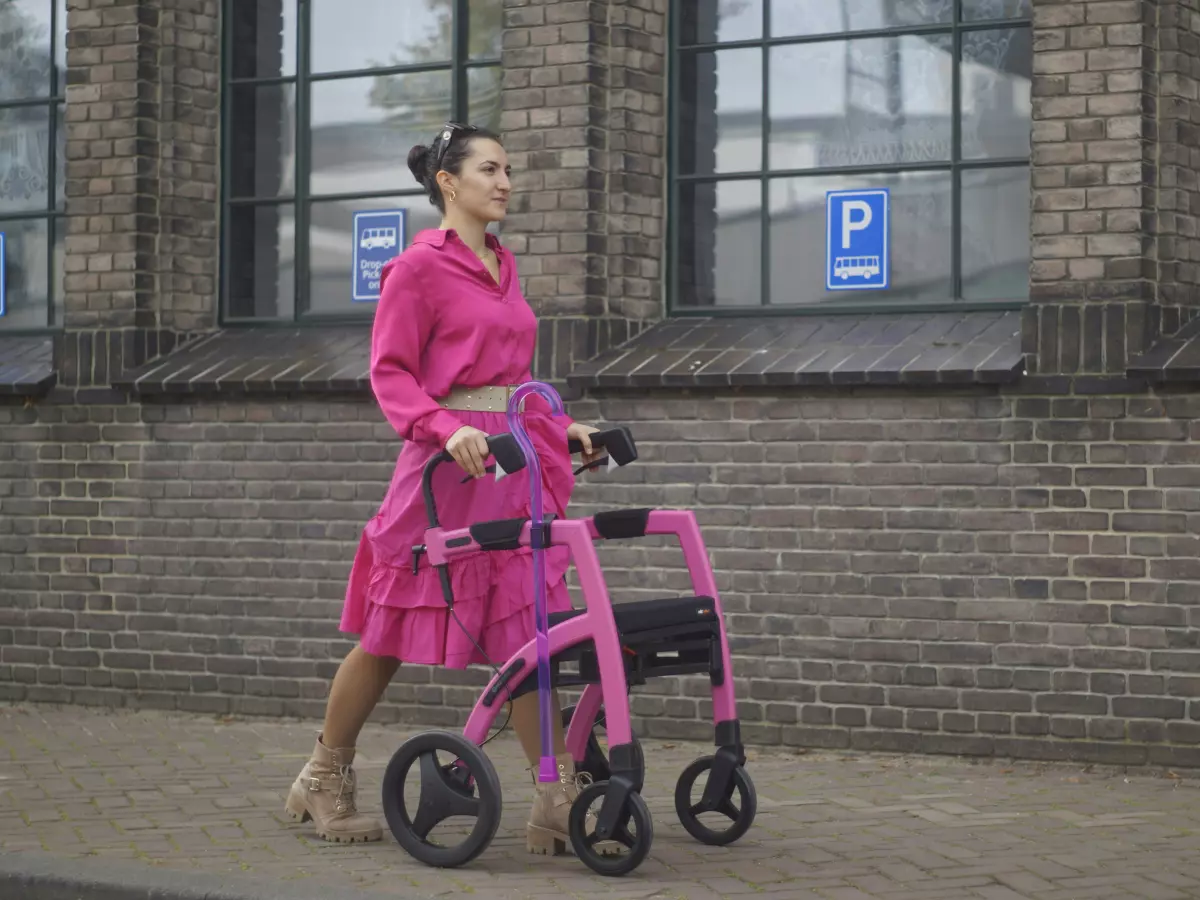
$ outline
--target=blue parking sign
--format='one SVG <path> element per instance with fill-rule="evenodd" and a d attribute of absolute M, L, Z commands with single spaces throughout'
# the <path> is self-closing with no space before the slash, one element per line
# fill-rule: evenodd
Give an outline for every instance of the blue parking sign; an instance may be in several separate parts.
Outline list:
<path fill-rule="evenodd" d="M 888 289 L 889 285 L 890 234 L 889 225 L 889 188 L 827 191 L 827 242 L 825 287 L 831 291 Z"/>
<path fill-rule="evenodd" d="M 380 293 L 380 275 L 383 265 L 399 254 L 405 245 L 406 210 L 402 209 L 365 211 L 354 213 L 353 236 L 352 301 L 378 301 Z"/>

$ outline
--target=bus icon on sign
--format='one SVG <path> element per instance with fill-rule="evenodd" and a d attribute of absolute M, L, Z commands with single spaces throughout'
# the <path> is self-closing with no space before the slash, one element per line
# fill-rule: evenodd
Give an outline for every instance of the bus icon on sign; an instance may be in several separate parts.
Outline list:
<path fill-rule="evenodd" d="M 878 256 L 869 256 L 865 257 L 836 257 L 834 267 L 834 275 L 844 281 L 851 277 L 872 278 L 880 273 L 880 260 Z"/>
<path fill-rule="evenodd" d="M 370 228 L 364 229 L 360 241 L 360 247 L 367 250 L 374 249 L 390 249 L 397 246 L 397 233 L 395 228 L 383 227 L 381 228 Z"/>

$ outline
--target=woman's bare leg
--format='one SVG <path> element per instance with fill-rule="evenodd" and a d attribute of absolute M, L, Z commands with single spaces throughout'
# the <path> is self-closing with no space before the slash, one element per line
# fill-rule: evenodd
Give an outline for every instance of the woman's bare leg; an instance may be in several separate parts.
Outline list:
<path fill-rule="evenodd" d="M 347 656 L 337 671 L 331 686 L 322 733 L 322 740 L 329 748 L 350 748 L 356 745 L 360 731 L 386 689 L 400 664 L 399 660 L 389 657 L 376 657 L 365 652 L 360 646 L 356 646 Z"/>
<path fill-rule="evenodd" d="M 382 827 L 377 821 L 358 813 L 355 800 L 356 783 L 352 767 L 359 733 L 399 666 L 399 661 L 393 658 L 372 656 L 356 646 L 341 664 L 331 686 L 323 729 L 318 738 L 312 755 L 293 784 L 284 809 L 291 818 L 302 821 L 313 820 L 320 838 L 337 842 L 378 841 L 382 834 Z"/>
<path fill-rule="evenodd" d="M 538 691 L 532 691 L 512 701 L 512 723 L 520 741 L 523 750 L 531 766 L 538 766 L 541 755 L 539 696 Z M 560 762 L 566 762 L 568 755 L 562 723 L 561 701 L 557 690 L 551 693 L 551 708 L 553 747 L 552 751 Z"/>

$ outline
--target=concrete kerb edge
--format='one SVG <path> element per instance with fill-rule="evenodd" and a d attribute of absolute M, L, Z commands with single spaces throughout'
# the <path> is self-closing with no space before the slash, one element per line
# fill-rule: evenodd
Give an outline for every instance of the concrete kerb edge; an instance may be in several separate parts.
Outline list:
<path fill-rule="evenodd" d="M 357 889 L 344 883 L 336 885 L 269 879 L 259 876 L 212 874 L 93 859 L 63 858 L 31 852 L 17 852 L 0 855 L 0 898 L 15 900 L 331 900 L 383 900 L 385 894 Z M 389 894 L 390 900 L 396 900 L 397 895 Z"/>

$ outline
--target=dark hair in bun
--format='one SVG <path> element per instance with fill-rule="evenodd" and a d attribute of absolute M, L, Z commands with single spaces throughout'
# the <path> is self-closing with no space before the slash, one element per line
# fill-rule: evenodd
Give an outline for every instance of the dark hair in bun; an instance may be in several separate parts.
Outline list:
<path fill-rule="evenodd" d="M 430 147 L 419 143 L 410 149 L 407 160 L 409 168 L 417 182 L 424 187 L 431 203 L 440 211 L 445 212 L 444 198 L 436 179 L 437 171 L 444 170 L 454 175 L 460 175 L 463 161 L 469 156 L 471 143 L 476 139 L 488 139 L 501 143 L 498 135 L 485 128 L 473 126 L 463 127 L 451 128 L 452 135 L 439 167 L 434 148 L 438 147 L 443 132 L 439 131 L 438 136 Z"/>

